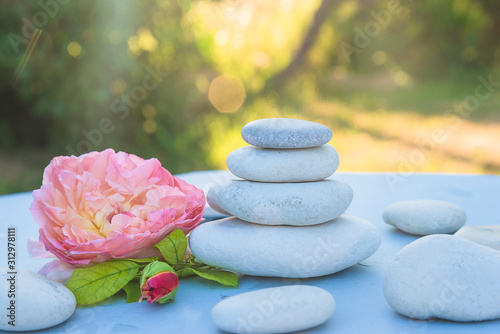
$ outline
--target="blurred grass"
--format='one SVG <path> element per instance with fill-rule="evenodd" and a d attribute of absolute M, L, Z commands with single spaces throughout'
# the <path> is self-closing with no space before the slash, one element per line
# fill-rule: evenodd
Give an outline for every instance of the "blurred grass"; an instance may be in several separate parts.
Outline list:
<path fill-rule="evenodd" d="M 500 147 L 494 144 L 500 142 L 500 114 L 494 107 L 500 105 L 498 93 L 485 102 L 467 119 L 460 119 L 458 124 L 445 118 L 445 111 L 474 92 L 476 85 L 473 80 L 469 85 L 452 81 L 435 81 L 410 87 L 400 87 L 386 80 L 384 85 L 379 83 L 385 79 L 371 77 L 365 78 L 325 81 L 320 86 L 323 90 L 322 95 L 330 98 L 319 98 L 308 101 L 302 109 L 295 109 L 280 99 L 266 98 L 256 99 L 240 111 L 242 122 L 237 124 L 230 116 L 216 112 L 210 113 L 203 121 L 211 136 L 203 147 L 207 154 L 195 169 L 225 169 L 225 159 L 231 151 L 246 144 L 241 138 L 240 131 L 245 122 L 258 118 L 273 117 L 296 117 L 327 124 L 334 132 L 331 144 L 338 150 L 341 160 L 339 171 L 371 171 L 420 172 L 483 173 L 500 174 Z M 34 190 L 40 186 L 43 170 L 53 156 L 50 151 L 29 149 L 4 152 L 0 153 L 0 194 Z M 437 128 L 446 135 L 446 140 L 429 147 L 429 140 Z M 424 159 L 415 163 L 412 154 L 422 156 L 419 152 L 423 152 Z M 169 167 L 168 158 L 162 162 L 166 168 L 176 172 Z"/>

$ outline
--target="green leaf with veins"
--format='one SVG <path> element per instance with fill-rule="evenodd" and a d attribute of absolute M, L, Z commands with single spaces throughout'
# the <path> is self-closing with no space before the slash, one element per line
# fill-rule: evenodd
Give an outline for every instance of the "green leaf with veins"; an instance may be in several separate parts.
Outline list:
<path fill-rule="evenodd" d="M 136 263 L 142 264 L 145 263 L 150 263 L 158 260 L 158 257 L 148 257 L 150 258 L 134 259 L 124 259 L 122 260 L 127 260 L 132 261 Z"/>
<path fill-rule="evenodd" d="M 161 241 L 154 245 L 155 248 L 159 249 L 166 262 L 173 265 L 180 263 L 186 251 L 187 247 L 187 238 L 183 231 L 179 229 L 176 229 L 169 234 Z"/>
<path fill-rule="evenodd" d="M 66 284 L 66 286 L 75 296 L 77 303 L 81 305 L 87 305 L 99 302 L 113 295 L 121 289 L 135 277 L 140 265 L 130 260 L 113 260 L 97 264 L 90 267 L 76 269 Z"/>
<path fill-rule="evenodd" d="M 206 279 L 216 281 L 221 284 L 231 286 L 238 287 L 238 278 L 236 274 L 232 272 L 216 269 L 205 269 L 197 268 L 199 269 L 189 268 L 184 268 L 180 274 L 177 275 L 182 275 L 182 277 L 188 277 L 194 274 Z"/>

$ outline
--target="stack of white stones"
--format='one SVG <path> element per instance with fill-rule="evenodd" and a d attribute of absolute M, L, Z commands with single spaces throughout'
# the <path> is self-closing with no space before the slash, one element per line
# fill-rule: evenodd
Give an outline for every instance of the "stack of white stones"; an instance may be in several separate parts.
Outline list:
<path fill-rule="evenodd" d="M 337 151 L 328 144 L 332 136 L 331 130 L 324 125 L 297 119 L 276 118 L 253 121 L 242 128 L 242 138 L 251 145 L 233 151 L 227 158 L 227 166 L 232 173 L 245 180 L 235 180 L 214 186 L 208 191 L 207 200 L 211 207 L 220 213 L 235 216 L 199 225 L 190 235 L 190 246 L 194 255 L 205 263 L 249 275 L 300 278 L 328 275 L 356 264 L 373 254 L 380 246 L 380 235 L 372 224 L 360 218 L 343 214 L 353 199 L 353 190 L 347 183 L 327 178 L 337 170 L 339 163 Z"/>

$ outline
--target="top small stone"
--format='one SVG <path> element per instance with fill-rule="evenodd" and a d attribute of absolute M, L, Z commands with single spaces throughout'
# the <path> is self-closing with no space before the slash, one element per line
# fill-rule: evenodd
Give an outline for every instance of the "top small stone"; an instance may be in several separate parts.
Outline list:
<path fill-rule="evenodd" d="M 327 126 L 317 123 L 298 119 L 284 118 L 270 118 L 266 119 L 262 119 L 250 122 L 244 126 L 241 132 L 242 137 L 248 144 L 264 148 L 285 149 L 306 148 L 320 146 L 329 142 L 332 137 L 332 132 Z"/>

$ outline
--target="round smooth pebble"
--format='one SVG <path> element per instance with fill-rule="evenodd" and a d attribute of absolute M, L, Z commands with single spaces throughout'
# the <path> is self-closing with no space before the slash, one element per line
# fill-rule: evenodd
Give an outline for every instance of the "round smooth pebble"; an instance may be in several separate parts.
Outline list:
<path fill-rule="evenodd" d="M 463 322 L 488 320 L 500 318 L 500 284 L 498 268 L 500 268 L 500 252 L 465 239 L 449 235 L 431 235 L 419 239 L 406 246 L 398 252 L 388 268 L 384 282 L 384 295 L 391 307 L 398 312 L 409 317 L 422 320 L 436 318 Z"/>
<path fill-rule="evenodd" d="M 57 282 L 52 281 L 45 277 L 29 271 L 18 270 L 16 275 L 9 274 L 6 268 L 0 268 L 0 306 L 2 310 L 0 313 L 0 329 L 10 331 L 25 331 L 40 330 L 54 326 L 68 319 L 73 313 L 76 307 L 76 300 L 73 294 L 63 285 Z M 13 300 L 15 303 L 15 313 L 12 320 L 10 316 L 12 312 L 8 310 Z M 14 320 L 14 326 L 8 323 Z M 8 296 L 14 294 L 15 296 Z"/>
<path fill-rule="evenodd" d="M 332 137 L 332 132 L 327 126 L 317 123 L 304 120 L 288 118 L 270 118 L 266 119 L 260 119 L 249 123 L 244 126 L 241 132 L 242 137 L 248 144 L 264 148 L 287 149 L 306 148 L 324 145 L 330 141 Z"/>
<path fill-rule="evenodd" d="M 286 333 L 300 331 L 315 327 L 327 321 L 333 314 L 335 310 L 335 301 L 332 295 L 323 289 L 317 287 L 304 285 L 292 285 L 263 289 L 244 293 L 222 300 L 212 309 L 211 316 L 213 322 L 220 330 L 232 333 Z"/>
<path fill-rule="evenodd" d="M 207 202 L 213 209 L 222 213 L 228 213 L 248 222 L 267 225 L 297 225 L 301 226 L 319 224 L 333 219 L 344 213 L 352 201 L 353 195 L 352 188 L 346 183 L 335 180 L 325 180 L 316 182 L 296 183 L 266 183 L 238 180 L 233 180 L 226 183 L 216 185 L 210 188 L 207 195 Z"/>
<path fill-rule="evenodd" d="M 388 206 L 383 213 L 383 218 L 386 223 L 390 224 L 407 233 L 418 235 L 441 234 L 454 233 L 464 225 L 466 221 L 466 215 L 465 211 L 456 205 L 448 202 L 435 200 L 410 200 L 395 203 Z"/>
<path fill-rule="evenodd" d="M 485 225 L 483 226 L 464 226 L 454 234 L 455 236 L 467 239 L 482 245 L 498 250 L 500 250 L 500 225 Z"/>
<path fill-rule="evenodd" d="M 292 226 L 268 226 L 248 223 L 232 217 L 205 223 L 198 226 L 190 233 L 190 248 L 195 257 L 206 264 L 227 269 L 243 274 L 258 276 L 293 278 L 304 278 L 328 275 L 350 267 L 362 261 L 372 255 L 379 248 L 381 240 L 378 232 L 374 225 L 364 219 L 347 215 L 343 215 L 323 224 L 302 227 Z"/>
<path fill-rule="evenodd" d="M 339 156 L 335 148 L 327 144 L 321 146 L 303 149 L 266 149 L 253 146 L 248 146 L 240 148 L 230 153 L 227 158 L 226 163 L 229 170 L 235 175 L 246 180 L 264 182 L 297 182 L 318 181 L 326 178 L 332 175 L 337 169 L 339 165 Z"/>

